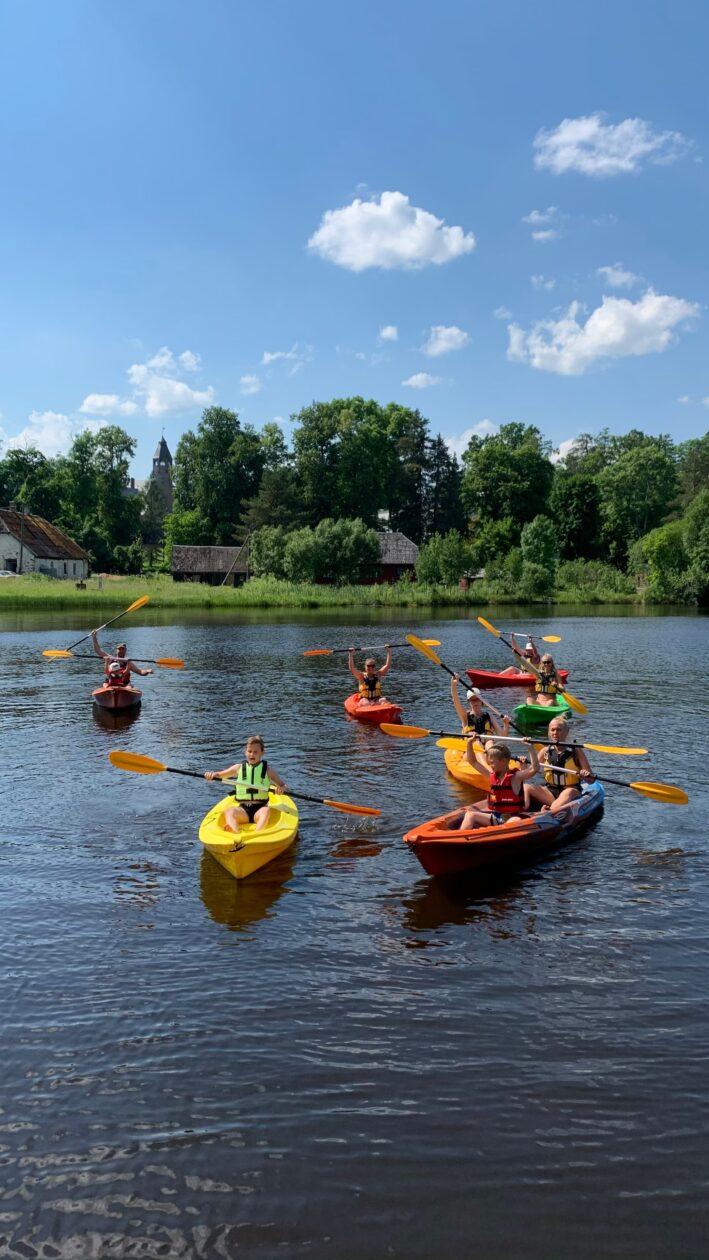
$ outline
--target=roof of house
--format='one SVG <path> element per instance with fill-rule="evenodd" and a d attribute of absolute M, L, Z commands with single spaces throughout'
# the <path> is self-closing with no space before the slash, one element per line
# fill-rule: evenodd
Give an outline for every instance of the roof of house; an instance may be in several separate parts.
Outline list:
<path fill-rule="evenodd" d="M 242 573 L 247 572 L 248 554 L 248 547 L 173 545 L 171 567 L 173 573 L 220 573 L 225 574 L 229 572 Z"/>
<path fill-rule="evenodd" d="M 409 565 L 413 566 L 417 563 L 419 549 L 417 545 L 400 532 L 392 531 L 378 532 L 380 548 L 380 563 L 390 565 Z"/>
<path fill-rule="evenodd" d="M 164 462 L 171 465 L 173 461 L 171 454 L 164 437 L 161 437 L 153 457 L 154 461 Z"/>
<path fill-rule="evenodd" d="M 29 514 L 22 514 L 12 509 L 0 509 L 0 528 L 9 533 L 38 558 L 45 559 L 74 559 L 89 560 L 88 553 L 62 531 L 41 517 Z"/>

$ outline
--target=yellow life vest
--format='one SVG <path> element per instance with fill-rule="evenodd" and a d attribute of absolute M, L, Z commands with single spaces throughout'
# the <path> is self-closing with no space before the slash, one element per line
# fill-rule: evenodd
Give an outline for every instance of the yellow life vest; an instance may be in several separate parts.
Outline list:
<path fill-rule="evenodd" d="M 580 773 L 574 750 L 570 748 L 565 748 L 560 751 L 551 745 L 547 750 L 546 759 L 543 765 L 543 776 L 545 781 L 550 788 L 555 789 L 576 786 L 580 783 Z M 555 772 L 557 767 L 564 768 L 571 766 L 575 769 L 573 773 L 564 773 L 560 774 Z"/>
<path fill-rule="evenodd" d="M 535 693 L 540 694 L 555 696 L 561 688 L 555 671 L 551 675 L 541 674 L 537 679 L 535 685 Z"/>
<path fill-rule="evenodd" d="M 381 684 L 378 676 L 374 679 L 368 679 L 366 673 L 363 679 L 359 684 L 358 689 L 360 697 L 372 700 L 381 698 L 382 692 Z"/>

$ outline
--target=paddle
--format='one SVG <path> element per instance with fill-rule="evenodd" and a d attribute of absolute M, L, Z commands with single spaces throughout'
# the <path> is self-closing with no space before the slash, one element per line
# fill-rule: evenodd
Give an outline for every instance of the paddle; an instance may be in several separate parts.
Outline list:
<path fill-rule="evenodd" d="M 457 682 L 462 682 L 460 675 L 456 673 L 446 664 L 442 660 L 431 648 L 428 640 L 422 640 L 412 634 L 408 634 L 406 637 L 408 644 L 413 647 L 428 659 L 440 667 L 452 678 Z M 490 711 L 500 718 L 506 716 L 485 700 L 485 703 Z M 517 730 L 521 729 L 515 723 L 510 720 L 510 725 Z"/>
<path fill-rule="evenodd" d="M 348 653 L 351 651 L 363 652 L 368 651 L 384 651 L 387 645 L 373 647 L 371 648 L 361 647 L 350 648 L 320 649 L 313 649 L 305 651 L 301 654 L 305 657 L 323 656 L 341 653 Z M 427 645 L 440 646 L 440 641 L 433 639 L 420 640 Z M 397 643 L 388 645 L 391 648 L 404 648 L 412 645 L 408 643 Z"/>
<path fill-rule="evenodd" d="M 184 661 L 179 658 L 160 658 L 156 659 L 144 658 L 136 658 L 132 656 L 124 659 L 140 663 L 148 663 L 171 669 L 184 669 Z M 86 659 L 95 661 L 99 658 L 91 654 L 78 654 L 65 650 L 45 650 L 42 655 L 51 659 Z M 124 658 L 117 658 L 112 659 L 120 660 Z"/>
<path fill-rule="evenodd" d="M 411 739 L 436 736 L 450 742 L 440 746 L 457 748 L 464 747 L 469 738 L 498 743 L 524 743 L 552 747 L 551 741 L 532 738 L 506 736 L 502 737 L 488 734 L 471 736 L 467 737 L 410 725 L 383 724 L 379 727 L 384 733 L 398 737 Z M 580 743 L 573 741 L 558 741 L 558 747 L 583 748 L 614 755 L 645 755 L 648 749 L 601 745 L 593 743 Z"/>
<path fill-rule="evenodd" d="M 204 780 L 204 775 L 198 772 L 170 767 L 155 759 L 143 755 L 113 750 L 109 754 L 109 760 L 114 767 L 133 773 L 150 775 L 167 772 Z M 348 814 L 380 816 L 382 811 L 376 808 L 354 805 L 326 798 L 322 798 L 288 790 L 287 795 L 299 799 L 324 805 Z M 236 781 L 221 779 L 215 781 L 232 785 Z"/>
<path fill-rule="evenodd" d="M 97 628 L 97 632 L 106 628 L 127 614 L 137 610 L 145 605 L 149 602 L 149 595 L 144 595 L 136 600 L 127 608 Z M 77 641 L 69 646 L 66 650 L 70 652 L 77 646 L 90 638 L 93 632 L 89 632 L 83 636 Z M 42 655 L 53 656 L 53 650 L 45 650 Z"/>
<path fill-rule="evenodd" d="M 663 803 L 680 804 L 687 804 L 689 799 L 687 793 L 675 786 L 649 781 L 628 782 L 606 777 L 596 776 L 599 781 L 629 788 L 640 794 L 652 799 Z M 570 774 L 577 773 L 573 769 L 558 767 L 554 767 L 554 773 L 563 773 Z"/>
<path fill-rule="evenodd" d="M 589 709 L 577 698 L 565 691 L 560 691 L 559 693 L 576 713 L 581 714 L 587 714 Z M 477 619 L 480 624 L 491 633 L 501 640 L 514 652 L 516 652 L 509 640 L 489 622 L 482 617 L 478 616 Z M 525 668 L 529 668 L 538 678 L 541 677 L 541 672 L 531 661 L 525 660 Z"/>
<path fill-rule="evenodd" d="M 557 643 L 561 642 L 561 637 L 557 635 L 546 635 L 542 636 L 526 634 L 523 632 L 515 630 L 516 631 L 505 631 L 501 633 L 514 634 L 520 637 L 524 637 L 529 640 L 540 639 L 544 642 L 551 643 Z"/>

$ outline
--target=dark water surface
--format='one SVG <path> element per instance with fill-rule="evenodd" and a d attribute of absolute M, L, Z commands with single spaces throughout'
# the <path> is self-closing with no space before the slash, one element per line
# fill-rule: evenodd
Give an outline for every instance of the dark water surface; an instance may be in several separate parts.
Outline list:
<path fill-rule="evenodd" d="M 702 1258 L 709 1248 L 708 847 L 706 814 L 707 621 L 699 617 L 554 617 L 559 662 L 572 664 L 572 689 L 592 710 L 575 728 L 599 742 L 645 743 L 655 755 L 632 763 L 594 755 L 594 766 L 618 777 L 654 778 L 686 785 L 693 798 L 686 809 L 653 804 L 627 790 L 608 788 L 606 815 L 587 836 L 546 863 L 494 885 L 451 893 L 426 877 L 400 840 L 407 827 L 467 797 L 447 778 L 434 742 L 400 743 L 345 719 L 343 658 L 302 659 L 304 648 L 433 631 L 452 665 L 503 666 L 504 650 L 470 620 L 388 616 L 344 632 L 341 616 L 148 625 L 142 614 L 125 632 L 134 655 L 183 655 L 191 670 L 145 679 L 143 712 L 116 731 L 98 724 L 87 700 L 96 675 L 90 662 L 44 663 L 40 649 L 72 641 L 75 618 L 10 618 L 2 635 L 0 917 L 2 1068 L 0 1072 L 0 1256 L 16 1257 L 228 1256 L 507 1260 Z M 240 886 L 198 849 L 196 828 L 220 789 L 174 776 L 139 778 L 112 770 L 105 756 L 112 747 L 148 753 L 175 765 L 200 769 L 228 764 L 252 730 L 266 736 L 269 759 L 294 787 L 383 807 L 382 820 L 359 820 L 304 805 L 299 841 L 290 854 Z M 402 651 L 386 690 L 416 723 L 455 727 L 444 674 Z"/>

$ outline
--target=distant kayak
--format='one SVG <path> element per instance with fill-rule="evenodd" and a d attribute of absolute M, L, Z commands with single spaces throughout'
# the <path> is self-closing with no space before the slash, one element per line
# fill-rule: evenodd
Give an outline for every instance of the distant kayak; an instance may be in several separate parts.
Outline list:
<path fill-rule="evenodd" d="M 570 706 L 562 697 L 558 697 L 555 703 L 548 705 L 540 705 L 527 703 L 516 706 L 513 711 L 515 724 L 524 729 L 543 726 L 547 726 L 552 719 L 558 717 L 567 717 L 572 712 Z"/>
<path fill-rule="evenodd" d="M 289 796 L 273 793 L 268 801 L 275 814 L 274 820 L 259 832 L 253 824 L 242 825 L 237 833 L 228 830 L 223 826 L 225 809 L 235 804 L 235 797 L 231 795 L 221 799 L 205 816 L 199 828 L 199 838 L 206 851 L 231 875 L 237 879 L 245 878 L 276 858 L 293 844 L 297 834 L 299 821 L 297 807 Z"/>
<path fill-rule="evenodd" d="M 136 707 L 141 704 L 142 694 L 140 690 L 131 686 L 115 687 L 105 684 L 92 691 L 93 702 L 102 709 L 113 712 L 121 712 Z"/>
<path fill-rule="evenodd" d="M 522 818 L 520 822 L 510 822 L 463 831 L 449 828 L 461 814 L 459 809 L 413 828 L 404 836 L 404 840 L 429 875 L 445 877 L 467 875 L 489 867 L 497 868 L 525 864 L 570 841 L 599 816 L 604 804 L 604 790 L 599 782 L 582 786 L 581 795 L 557 815 L 538 812 Z"/>
<path fill-rule="evenodd" d="M 371 724 L 379 725 L 383 723 L 401 723 L 402 707 L 387 701 L 378 702 L 374 704 L 366 703 L 361 703 L 361 699 L 358 693 L 353 693 L 344 702 L 344 707 L 348 715 L 360 721 Z"/>
<path fill-rule="evenodd" d="M 517 688 L 528 688 L 534 685 L 537 677 L 530 673 L 504 674 L 498 672 L 475 669 L 467 669 L 466 673 L 474 686 L 480 689 L 491 689 L 508 687 Z M 559 679 L 565 683 L 568 677 L 568 670 L 558 670 Z"/>

